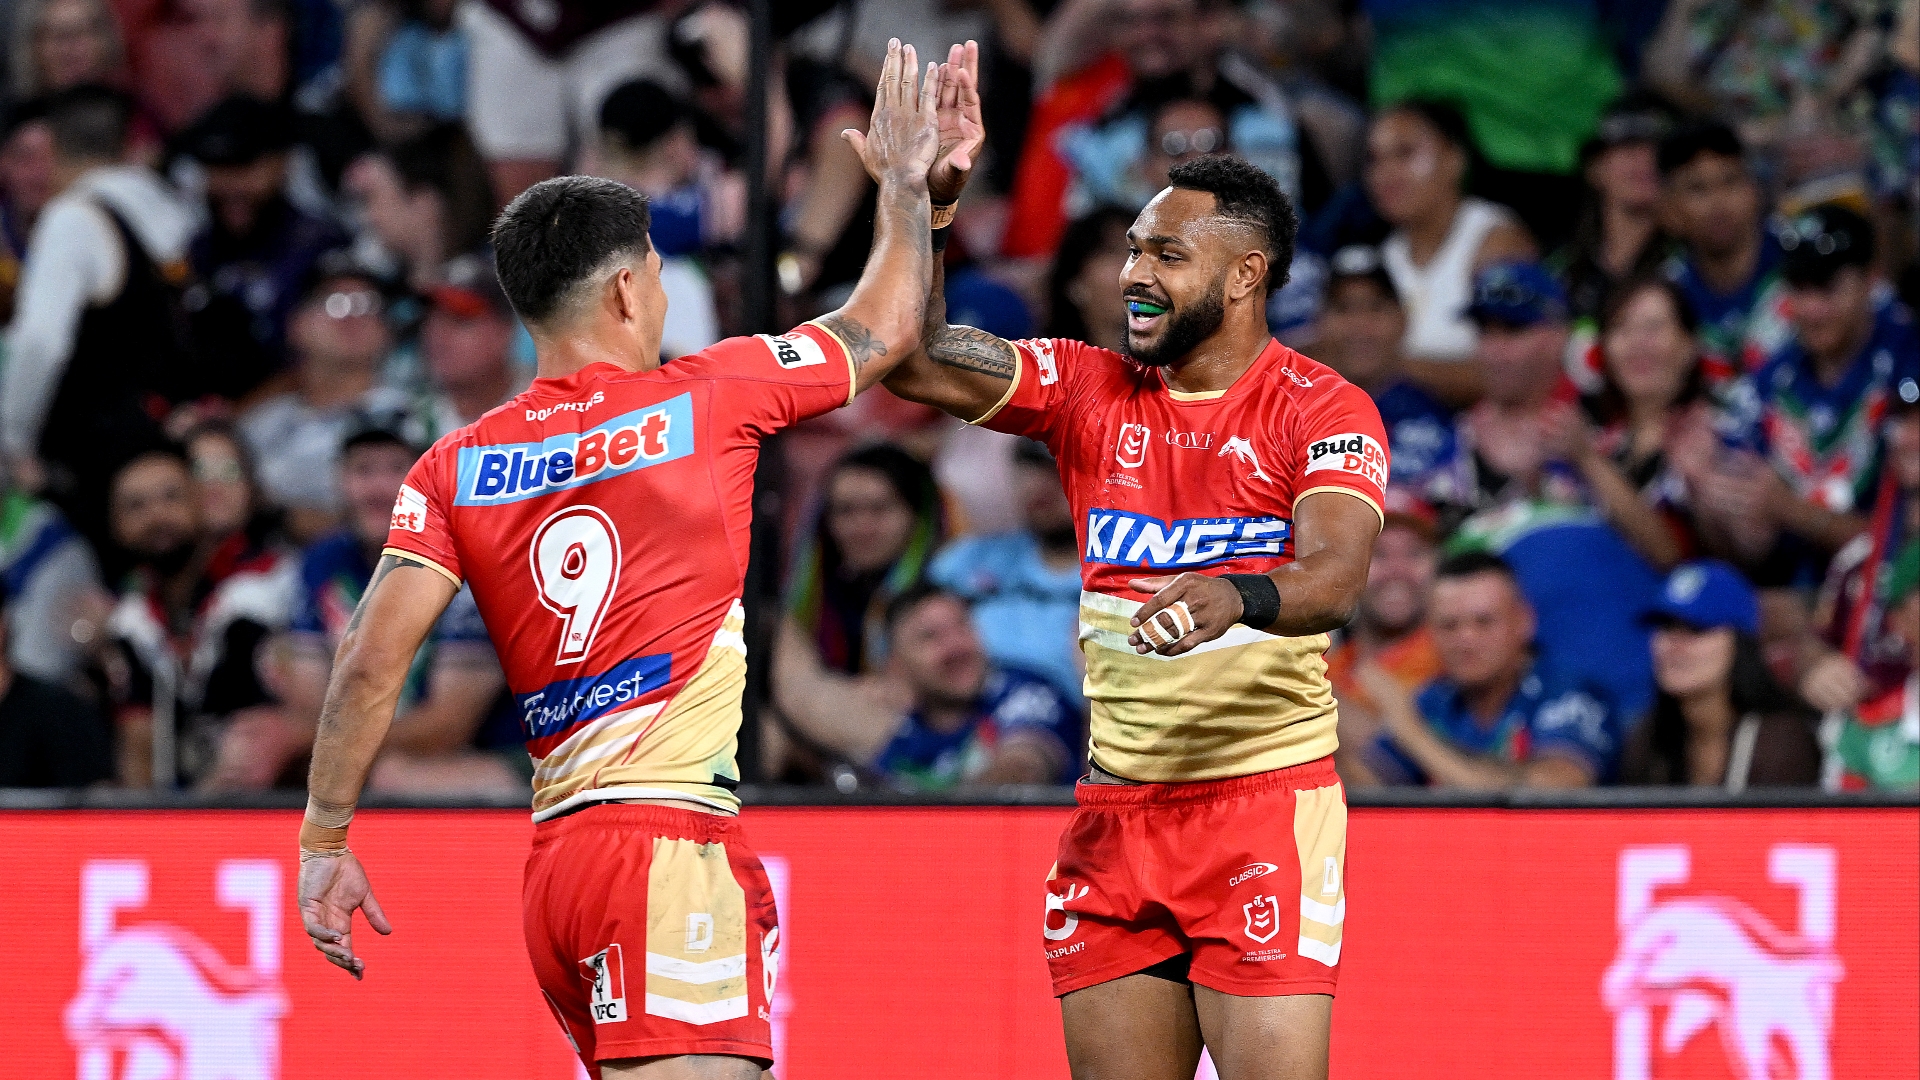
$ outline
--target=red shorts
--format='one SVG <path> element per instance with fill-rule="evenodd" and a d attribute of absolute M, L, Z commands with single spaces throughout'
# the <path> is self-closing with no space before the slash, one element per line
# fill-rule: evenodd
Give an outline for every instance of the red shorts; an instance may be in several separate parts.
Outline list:
<path fill-rule="evenodd" d="M 1138 785 L 1078 784 L 1077 809 L 1060 841 L 1058 860 L 1047 885 L 1044 945 L 1056 996 L 1109 981 L 1187 954 L 1191 982 L 1240 997 L 1334 993 L 1345 913 L 1344 870 L 1347 814 L 1344 793 L 1330 757 L 1284 769 L 1218 781 Z"/>
<path fill-rule="evenodd" d="M 525 935 L 537 982 L 591 1077 L 600 1078 L 597 1062 L 627 1058 L 703 1054 L 739 1056 L 770 1064 L 773 1052 L 769 1007 L 778 970 L 778 931 L 773 892 L 758 858 L 745 842 L 738 818 L 655 805 L 601 804 L 537 825 L 523 883 Z"/>

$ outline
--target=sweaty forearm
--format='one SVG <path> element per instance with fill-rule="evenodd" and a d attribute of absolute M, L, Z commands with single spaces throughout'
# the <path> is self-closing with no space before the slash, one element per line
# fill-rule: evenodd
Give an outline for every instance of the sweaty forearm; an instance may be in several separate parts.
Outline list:
<path fill-rule="evenodd" d="M 398 664 L 374 655 L 357 635 L 350 633 L 343 641 L 321 711 L 308 784 L 309 797 L 324 805 L 349 807 L 356 803 L 367 775 L 386 738 L 409 666 L 405 660 Z"/>
<path fill-rule="evenodd" d="M 888 177 L 882 181 L 876 210 L 874 247 L 861 277 L 846 305 L 818 321 L 845 341 L 857 370 L 857 388 L 863 390 L 877 383 L 919 345 L 932 262 L 929 203 L 924 176 Z"/>

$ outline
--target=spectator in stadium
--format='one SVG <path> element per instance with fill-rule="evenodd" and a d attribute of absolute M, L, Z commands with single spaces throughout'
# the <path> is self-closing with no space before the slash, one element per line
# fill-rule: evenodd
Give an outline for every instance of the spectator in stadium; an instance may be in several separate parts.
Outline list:
<path fill-rule="evenodd" d="M 1786 330 L 1778 315 L 1782 286 L 1777 277 L 1781 248 L 1764 226 L 1765 206 L 1761 189 L 1749 171 L 1745 147 L 1730 127 L 1708 121 L 1685 126 L 1662 139 L 1656 154 L 1662 187 L 1661 223 L 1679 247 L 1666 263 L 1666 272 L 1681 288 L 1696 317 L 1710 379 L 1716 384 L 1755 368 L 1786 339 Z"/>
<path fill-rule="evenodd" d="M 1735 457 L 1747 467 L 1724 469 L 1700 495 L 1716 520 L 1747 523 L 1749 535 L 1785 532 L 1796 542 L 1772 553 L 1779 569 L 1768 574 L 1767 584 L 1809 584 L 1828 555 L 1865 530 L 1882 461 L 1878 427 L 1901 381 L 1920 377 L 1920 342 L 1910 310 L 1890 297 L 1877 296 L 1872 225 L 1855 212 L 1827 204 L 1794 216 L 1783 229 L 1780 272 L 1786 287 L 1794 338 L 1730 393 L 1727 422 L 1730 436 L 1744 447 Z M 1772 468 L 1754 467 L 1753 456 L 1763 457 Z"/>
<path fill-rule="evenodd" d="M 1602 387 L 1591 408 L 1601 422 L 1595 431 L 1580 411 L 1566 408 L 1551 415 L 1549 448 L 1576 471 L 1591 502 L 1639 553 L 1663 573 L 1697 552 L 1699 540 L 1692 516 L 1688 477 L 1700 475 L 1699 463 L 1712 454 L 1711 414 L 1690 310 L 1677 287 L 1658 273 L 1644 273 L 1616 284 L 1600 314 L 1600 347 L 1603 358 Z"/>
<path fill-rule="evenodd" d="M 469 48 L 465 33 L 455 24 L 457 0 L 379 0 L 354 6 L 347 16 L 343 54 L 344 93 L 363 123 L 378 143 L 393 144 L 415 137 L 436 124 L 462 121 L 466 112 Z"/>
<path fill-rule="evenodd" d="M 880 774 L 890 785 L 909 790 L 941 790 L 960 784 L 1044 783 L 1071 784 L 1077 771 L 1085 728 L 1078 711 L 1044 677 L 989 660 L 960 597 L 923 583 L 892 598 L 885 614 L 894 643 L 887 677 L 896 696 L 890 701 L 843 687 L 852 680 L 816 669 L 789 675 L 784 693 L 775 690 L 781 705 L 804 734 L 856 765 Z M 795 661 L 785 657 L 776 662 L 791 670 Z"/>
<path fill-rule="evenodd" d="M 354 411 L 403 412 L 411 407 L 403 392 L 378 385 L 382 366 L 391 347 L 391 334 L 383 316 L 384 302 L 377 279 L 342 253 L 322 259 L 291 318 L 288 332 L 294 388 L 254 405 L 241 418 L 240 429 L 256 462 L 261 488 L 267 499 L 288 513 L 287 527 L 296 540 L 311 540 L 332 526 L 339 508 L 334 466 L 342 432 Z"/>
<path fill-rule="evenodd" d="M 1903 646 L 1909 669 L 1905 680 L 1874 692 L 1857 707 L 1832 714 L 1834 725 L 1827 773 L 1831 786 L 1844 790 L 1867 788 L 1911 791 L 1920 787 L 1920 669 L 1912 660 L 1920 644 L 1920 537 L 1909 541 L 1897 559 L 1891 561 L 1877 597 L 1885 612 L 1882 627 L 1889 639 Z"/>
<path fill-rule="evenodd" d="M 292 109 L 235 94 L 220 102 L 180 137 L 180 150 L 205 168 L 207 223 L 189 248 L 192 267 L 216 299 L 230 305 L 246 333 L 232 342 L 200 341 L 203 351 L 225 350 L 228 355 L 250 349 L 263 374 L 278 369 L 284 360 L 286 323 L 299 299 L 300 288 L 321 254 L 344 245 L 346 237 L 331 223 L 297 209 L 286 197 L 289 159 L 297 124 Z"/>
<path fill-rule="evenodd" d="M 1899 688 L 1916 667 L 1915 649 L 1920 637 L 1893 631 L 1884 589 L 1901 548 L 1920 535 L 1920 380 L 1906 378 L 1896 386 L 1884 428 L 1883 469 L 1869 529 L 1836 551 L 1820 591 L 1810 633 L 1800 659 L 1799 691 L 1807 701 L 1824 712 L 1842 712 Z"/>
<path fill-rule="evenodd" d="M 1072 221 L 1062 236 L 1048 279 L 1049 314 L 1044 336 L 1080 340 L 1117 353 L 1124 348 L 1125 310 L 1119 273 L 1128 256 L 1127 232 L 1136 215 L 1114 207 L 1100 207 Z"/>
<path fill-rule="evenodd" d="M 891 599 L 919 582 L 946 532 L 941 496 L 929 468 L 896 446 L 879 443 L 848 453 L 830 470 L 823 485 L 823 502 L 809 535 L 802 540 L 788 584 L 785 604 L 788 620 L 781 642 L 782 651 L 809 650 L 828 671 L 852 674 L 881 670 L 886 662 L 884 611 Z"/>
<path fill-rule="evenodd" d="M 293 600 L 295 563 L 275 549 L 254 544 L 244 532 L 216 538 L 206 530 L 192 466 L 178 446 L 167 443 L 134 458 L 114 474 L 110 491 L 112 538 L 135 562 L 109 624 L 116 655 L 109 671 L 118 740 L 118 776 L 125 785 L 170 788 L 183 779 L 196 779 L 209 790 L 229 787 L 233 775 L 259 766 L 251 756 L 238 752 L 231 732 L 277 722 L 279 710 L 271 688 L 274 666 L 267 644 L 286 624 Z M 175 761 L 175 775 L 154 774 L 156 741 L 161 744 L 161 762 Z"/>
<path fill-rule="evenodd" d="M 1587 194 L 1572 241 L 1556 253 L 1550 262 L 1566 287 L 1571 312 L 1577 322 L 1598 322 L 1612 289 L 1629 279 L 1654 272 L 1664 257 L 1666 244 L 1659 227 L 1661 185 L 1657 159 L 1658 142 L 1672 127 L 1665 113 L 1650 108 L 1617 108 L 1602 119 L 1598 130 L 1583 152 L 1581 171 Z"/>
<path fill-rule="evenodd" d="M 23 0 L 13 13 L 10 69 L 13 79 L 12 91 L 20 100 L 86 85 L 114 84 L 122 70 L 123 48 L 114 13 L 107 0 Z"/>
<path fill-rule="evenodd" d="M 1560 411 L 1571 408 L 1576 394 L 1562 367 L 1570 332 L 1566 297 L 1548 270 L 1537 262 L 1493 264 L 1476 274 L 1466 317 L 1475 325 L 1478 355 L 1485 374 L 1485 394 L 1478 404 L 1460 415 L 1456 431 L 1464 452 L 1461 489 L 1434 495 L 1455 505 L 1484 510 L 1534 498 L 1561 503 L 1579 502 L 1579 492 L 1563 462 L 1556 461 L 1547 434 Z"/>
<path fill-rule="evenodd" d="M 426 441 L 471 423 L 527 388 L 530 373 L 515 362 L 514 347 L 519 326 L 491 265 L 484 259 L 469 254 L 448 264 L 447 280 L 428 290 L 428 312 L 421 328 L 420 347 L 433 394 L 426 412 Z"/>
<path fill-rule="evenodd" d="M 56 682 L 43 680 L 18 669 L 10 658 L 15 623 L 4 585 L 0 585 L 0 789 L 48 787 L 78 788 L 109 781 L 115 776 L 111 729 L 95 705 Z"/>
<path fill-rule="evenodd" d="M 441 279 L 449 259 L 484 248 L 493 210 L 485 169 L 459 125 L 442 124 L 408 141 L 375 150 L 356 161 L 345 173 L 344 185 L 361 203 L 368 227 L 388 253 L 400 261 L 407 284 L 422 292 Z"/>
<path fill-rule="evenodd" d="M 1511 569 L 1496 556 L 1472 552 L 1448 558 L 1437 570 L 1427 617 L 1440 663 L 1440 675 L 1413 696 L 1377 663 L 1361 664 L 1355 671 L 1355 683 L 1377 702 L 1384 731 L 1367 752 L 1366 764 L 1385 782 L 1478 790 L 1584 787 L 1612 781 L 1621 750 L 1619 726 L 1604 697 L 1581 684 L 1558 681 L 1537 668 L 1531 649 L 1536 619 Z"/>
<path fill-rule="evenodd" d="M 1407 320 L 1400 298 L 1375 248 L 1351 245 L 1336 252 L 1332 259 L 1325 294 L 1315 333 L 1314 356 L 1370 395 L 1379 411 L 1389 440 L 1393 484 L 1422 492 L 1435 491 L 1446 497 L 1458 483 L 1459 450 L 1453 413 L 1408 374 L 1412 366 L 1399 355 Z"/>
<path fill-rule="evenodd" d="M 44 102 L 21 102 L 7 112 L 4 128 L 0 128 L 0 319 L 12 320 L 14 291 L 17 287 L 30 232 L 42 209 L 54 194 L 54 154 L 51 129 L 46 124 Z"/>
<path fill-rule="evenodd" d="M 243 440 L 233 426 L 223 420 L 208 420 L 195 425 L 180 440 L 189 458 L 201 504 L 202 523 L 209 535 L 222 537 L 252 529 L 257 542 L 267 543 L 278 524 L 274 512 L 261 504 L 250 456 Z"/>
<path fill-rule="evenodd" d="M 1406 307 L 1408 327 L 1401 351 L 1414 360 L 1469 361 L 1475 357 L 1476 328 L 1464 313 L 1472 298 L 1475 272 L 1494 263 L 1535 258 L 1534 240 L 1508 209 L 1464 193 L 1474 155 L 1464 119 L 1451 105 L 1406 100 L 1376 114 L 1367 138 L 1366 188 L 1379 214 L 1392 228 L 1382 248 L 1383 263 Z"/>
<path fill-rule="evenodd" d="M 1023 666 L 1046 676 L 1077 711 L 1083 711 L 1081 654 L 1079 648 L 1080 556 L 1075 523 L 1051 452 L 1040 442 L 1021 438 L 1016 444 L 1011 495 L 1022 514 L 1021 527 L 1010 532 L 959 539 L 936 556 L 928 569 L 928 580 L 960 597 L 971 608 L 976 630 L 989 657 L 998 664 Z"/>
<path fill-rule="evenodd" d="M 17 488 L 8 488 L 0 498 L 0 586 L 7 598 L 3 628 L 6 635 L 5 659 L 12 669 L 39 680 L 68 687 L 81 687 L 85 669 L 102 634 L 112 607 L 112 597 L 104 590 L 95 554 L 85 539 L 75 532 L 55 507 Z"/>
<path fill-rule="evenodd" d="M 1357 682 L 1355 671 L 1362 663 L 1376 666 L 1410 695 L 1441 673 L 1439 659 L 1427 621 L 1427 608 L 1439 556 L 1439 521 L 1433 509 L 1398 485 L 1387 488 L 1387 510 L 1381 533 L 1376 540 L 1358 613 L 1327 657 L 1327 673 L 1339 705 L 1339 747 L 1335 759 L 1344 781 L 1353 786 L 1379 783 L 1366 763 L 1364 751 L 1381 732 L 1380 707 Z"/>
<path fill-rule="evenodd" d="M 1752 588 L 1735 568 L 1723 562 L 1686 562 L 1674 570 L 1647 618 L 1655 628 L 1650 646 L 1659 690 L 1652 711 L 1630 734 L 1622 770 L 1625 783 L 1722 787 L 1735 792 L 1754 786 L 1813 785 L 1819 781 L 1821 759 L 1811 710 L 1776 683 L 1765 663 L 1759 641 L 1759 602 Z"/>
<path fill-rule="evenodd" d="M 57 191 L 35 225 L 17 296 L 16 313 L 6 335 L 7 361 L 0 389 L 0 445 L 10 460 L 14 481 L 31 490 L 45 490 L 97 547 L 106 541 L 105 493 L 115 464 L 160 433 L 151 400 L 181 401 L 195 390 L 190 343 L 179 330 L 184 320 L 180 291 L 162 268 L 183 260 L 193 227 L 193 215 L 158 174 L 145 166 L 121 164 L 127 146 L 128 104 L 124 96 L 101 87 L 79 87 L 50 98 L 47 121 L 53 137 Z"/>
<path fill-rule="evenodd" d="M 501 670 L 469 591 L 463 589 L 439 620 L 410 673 L 384 750 L 368 779 L 372 789 L 399 792 L 525 792 L 532 773 Z M 357 414 L 346 431 L 340 448 L 339 481 L 346 507 L 345 526 L 315 542 L 301 555 L 299 597 L 287 637 L 286 726 L 275 741 L 260 748 L 286 762 L 310 751 L 336 650 L 380 557 L 401 484 L 419 452 L 408 433 L 376 415 Z M 269 781 L 280 769 L 262 769 L 255 776 Z"/>

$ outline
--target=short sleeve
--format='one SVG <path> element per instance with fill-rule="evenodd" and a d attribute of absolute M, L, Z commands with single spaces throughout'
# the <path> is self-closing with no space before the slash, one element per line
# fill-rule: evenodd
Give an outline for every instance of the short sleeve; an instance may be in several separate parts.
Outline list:
<path fill-rule="evenodd" d="M 452 453 L 444 439 L 416 461 L 400 489 L 392 514 L 388 539 L 382 553 L 423 561 L 459 585 L 464 577 L 451 535 L 448 492 L 451 471 L 447 466 Z"/>
<path fill-rule="evenodd" d="M 1050 436 L 1066 412 L 1076 386 L 1089 376 L 1101 350 L 1071 339 L 1024 339 L 1011 342 L 1016 352 L 1015 376 L 998 404 L 972 423 L 994 430 L 1051 443 Z"/>
<path fill-rule="evenodd" d="M 671 370 L 714 380 L 715 393 L 727 418 L 766 434 L 850 404 L 856 389 L 856 372 L 848 346 L 832 331 L 816 323 L 806 323 L 781 336 L 759 335 L 729 338 L 689 356 L 672 361 Z"/>
<path fill-rule="evenodd" d="M 1530 756 L 1536 758 L 1548 754 L 1572 758 L 1587 768 L 1596 782 L 1607 779 L 1621 752 L 1620 740 L 1615 737 L 1608 707 L 1598 696 L 1584 689 L 1574 688 L 1550 694 L 1533 715 Z"/>
<path fill-rule="evenodd" d="M 1390 471 L 1390 457 L 1386 434 L 1378 411 L 1371 398 L 1359 388 L 1343 380 L 1327 380 L 1303 393 L 1294 437 L 1300 470 L 1294 502 L 1320 491 L 1340 491 L 1366 501 L 1384 519 L 1385 488 Z"/>

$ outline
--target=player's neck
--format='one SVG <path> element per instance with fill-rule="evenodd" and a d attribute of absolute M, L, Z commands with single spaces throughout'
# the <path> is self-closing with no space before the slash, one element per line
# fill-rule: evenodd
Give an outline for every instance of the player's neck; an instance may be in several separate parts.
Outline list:
<path fill-rule="evenodd" d="M 631 372 L 651 371 L 661 365 L 658 350 L 644 351 L 635 347 L 633 338 L 629 335 L 609 333 L 588 326 L 568 328 L 547 334 L 536 335 L 537 377 L 544 379 L 564 379 L 595 363 L 607 363 Z"/>
<path fill-rule="evenodd" d="M 1203 393 L 1227 390 L 1249 369 L 1262 353 L 1270 339 L 1263 308 L 1258 319 L 1229 319 L 1211 336 L 1200 343 L 1191 351 L 1162 370 L 1162 376 L 1168 388 L 1181 393 Z"/>

